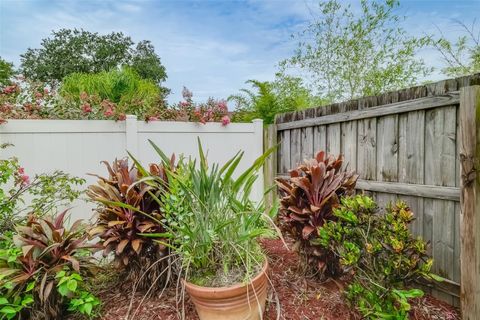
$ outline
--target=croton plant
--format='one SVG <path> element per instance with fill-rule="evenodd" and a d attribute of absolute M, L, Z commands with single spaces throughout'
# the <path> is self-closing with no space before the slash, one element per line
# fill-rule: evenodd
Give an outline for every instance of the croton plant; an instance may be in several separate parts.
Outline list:
<path fill-rule="evenodd" d="M 109 173 L 109 177 L 99 177 L 98 183 L 89 187 L 86 194 L 101 205 L 97 209 L 98 219 L 95 225 L 89 232 L 91 236 L 98 236 L 105 256 L 113 253 L 115 265 L 122 271 L 121 277 L 126 280 L 125 283 L 130 285 L 135 284 L 137 290 L 154 292 L 162 288 L 168 275 L 165 269 L 169 266 L 167 261 L 159 262 L 169 253 L 164 236 L 165 232 L 161 222 L 162 217 L 160 205 L 157 200 L 161 197 L 160 193 L 168 186 L 168 180 L 165 170 L 165 165 L 151 164 L 148 173 L 143 167 L 129 166 L 127 159 L 115 160 L 111 165 L 104 161 Z M 173 156 L 170 164 L 172 167 L 175 160 Z M 151 177 L 156 178 L 152 181 Z"/>
<path fill-rule="evenodd" d="M 291 170 L 289 179 L 281 178 L 276 180 L 281 195 L 280 218 L 280 223 L 282 230 L 291 236 L 295 242 L 295 248 L 305 260 L 305 265 L 310 272 L 321 277 L 326 276 L 334 276 L 340 273 L 338 259 L 332 252 L 317 244 L 311 242 L 319 237 L 318 230 L 328 221 L 337 219 L 333 214 L 333 209 L 339 205 L 341 197 L 353 193 L 358 176 L 352 171 L 347 171 L 343 165 L 343 155 L 336 157 L 321 151 L 313 159 L 307 160 L 295 169 Z"/>

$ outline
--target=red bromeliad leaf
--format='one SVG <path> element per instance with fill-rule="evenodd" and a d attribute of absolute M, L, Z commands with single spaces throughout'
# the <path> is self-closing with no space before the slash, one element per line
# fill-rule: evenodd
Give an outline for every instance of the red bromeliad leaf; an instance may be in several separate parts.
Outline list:
<path fill-rule="evenodd" d="M 95 176 L 100 179 L 97 184 L 89 187 L 86 194 L 92 199 L 99 202 L 100 206 L 97 210 L 99 214 L 97 225 L 88 233 L 92 236 L 98 235 L 101 244 L 104 248 L 104 255 L 114 250 L 116 262 L 125 265 L 133 258 L 142 254 L 144 248 L 156 250 L 159 246 L 155 237 L 143 238 L 136 236 L 144 233 L 160 234 L 166 231 L 159 221 L 161 221 L 159 196 L 152 196 L 152 191 L 168 187 L 167 169 L 175 169 L 175 157 L 171 156 L 170 163 L 166 160 L 160 164 L 150 164 L 148 173 L 144 168 L 128 165 L 128 159 L 116 160 L 111 164 L 104 162 L 110 176 L 105 178 Z"/>
<path fill-rule="evenodd" d="M 78 260 L 71 256 L 65 255 L 67 256 L 62 256 L 61 258 L 70 262 L 71 262 L 73 269 L 78 272 L 80 271 L 80 264 Z"/>
<path fill-rule="evenodd" d="M 141 249 L 142 240 L 140 239 L 134 239 L 132 242 L 132 247 L 137 254 L 139 254 Z"/>
<path fill-rule="evenodd" d="M 315 228 L 310 225 L 306 225 L 302 230 L 302 235 L 304 239 L 308 239 L 310 235 L 315 229 Z"/>
<path fill-rule="evenodd" d="M 280 201 L 280 212 L 281 228 L 300 243 L 301 252 L 314 257 L 314 268 L 322 270 L 330 266 L 323 261 L 327 255 L 323 254 L 324 249 L 310 243 L 312 239 L 318 236 L 316 230 L 330 220 L 335 219 L 332 209 L 340 203 L 340 197 L 352 194 L 358 177 L 354 172 L 346 171 L 343 167 L 343 156 L 334 157 L 322 151 L 316 154 L 315 158 L 307 160 L 298 167 L 289 171 L 291 179 L 277 179 L 276 182 L 280 193 L 282 197 Z M 314 249 L 319 254 L 313 254 Z"/>
<path fill-rule="evenodd" d="M 128 245 L 129 241 L 130 240 L 125 239 L 123 240 L 121 240 L 117 246 L 116 254 L 117 252 L 117 254 L 121 254 L 127 245 Z"/>

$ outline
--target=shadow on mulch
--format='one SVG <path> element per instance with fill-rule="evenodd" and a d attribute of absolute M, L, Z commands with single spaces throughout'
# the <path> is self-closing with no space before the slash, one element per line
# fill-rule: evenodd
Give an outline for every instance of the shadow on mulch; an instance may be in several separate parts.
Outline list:
<path fill-rule="evenodd" d="M 308 280 L 301 276 L 298 259 L 295 253 L 286 249 L 280 240 L 262 240 L 262 245 L 269 257 L 271 287 L 267 304 L 266 319 L 271 320 L 300 320 L 361 319 L 359 315 L 351 310 L 341 293 L 342 281 L 331 281 L 321 284 Z M 175 288 L 167 290 L 161 297 L 148 298 L 140 305 L 143 296 L 139 294 L 135 295 L 131 309 L 135 320 L 174 320 L 179 319 L 176 305 Z M 410 319 L 420 320 L 433 319 L 452 320 L 461 319 L 457 309 L 430 296 L 426 295 L 425 297 L 413 301 Z M 98 319 L 107 320 L 123 320 L 129 309 L 131 297 L 124 292 L 114 288 L 109 290 L 105 290 L 99 294 L 103 304 L 102 316 Z M 186 298 L 185 305 L 185 319 L 194 320 L 198 319 L 192 304 Z"/>

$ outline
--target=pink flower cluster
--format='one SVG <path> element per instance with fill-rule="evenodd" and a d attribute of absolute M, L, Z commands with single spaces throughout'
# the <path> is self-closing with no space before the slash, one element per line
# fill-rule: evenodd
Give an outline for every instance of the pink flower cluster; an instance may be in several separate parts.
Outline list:
<path fill-rule="evenodd" d="M 30 177 L 27 175 L 26 175 L 23 167 L 19 167 L 17 171 L 17 173 L 19 177 L 20 182 L 22 185 L 23 186 L 29 185 L 30 183 Z"/>
<path fill-rule="evenodd" d="M 12 84 L 14 85 L 6 86 L 2 91 L 2 93 L 5 94 L 11 94 L 16 93 L 20 91 L 19 86 L 16 84 Z"/>
<path fill-rule="evenodd" d="M 80 95 L 80 101 L 81 105 L 80 107 L 84 115 L 93 114 L 98 115 L 102 115 L 107 118 L 111 118 L 116 115 L 117 120 L 121 120 L 121 121 L 126 119 L 126 115 L 123 113 L 117 113 L 117 105 L 113 102 L 107 99 L 101 100 L 98 96 L 90 95 L 83 91 Z"/>

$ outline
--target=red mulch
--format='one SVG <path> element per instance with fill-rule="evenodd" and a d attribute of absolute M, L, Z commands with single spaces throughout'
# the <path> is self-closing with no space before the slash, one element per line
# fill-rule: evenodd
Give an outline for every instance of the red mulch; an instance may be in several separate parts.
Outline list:
<path fill-rule="evenodd" d="M 295 253 L 286 249 L 280 240 L 263 240 L 262 244 L 269 257 L 270 267 L 270 278 L 272 286 L 267 304 L 266 319 L 271 320 L 279 319 L 284 320 L 335 319 L 360 319 L 359 315 L 351 310 L 342 296 L 341 287 L 345 284 L 341 281 L 329 281 L 322 284 L 307 280 L 301 276 L 298 259 Z M 148 298 L 142 303 L 133 319 L 138 320 L 170 320 L 178 319 L 174 288 L 167 290 L 161 298 Z M 460 319 L 459 310 L 428 295 L 423 298 L 414 300 L 410 318 L 415 320 L 438 319 L 454 320 Z M 114 320 L 125 319 L 131 299 L 129 295 L 116 289 L 101 292 L 100 296 L 103 302 L 103 307 L 101 319 L 106 320 Z M 197 320 L 198 318 L 193 307 L 186 298 L 185 307 L 186 319 Z M 143 297 L 140 293 L 133 298 L 133 312 L 138 307 Z M 278 309 L 281 313 L 277 319 Z"/>

